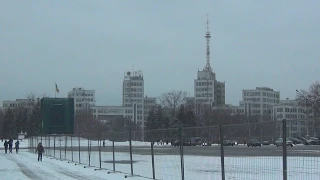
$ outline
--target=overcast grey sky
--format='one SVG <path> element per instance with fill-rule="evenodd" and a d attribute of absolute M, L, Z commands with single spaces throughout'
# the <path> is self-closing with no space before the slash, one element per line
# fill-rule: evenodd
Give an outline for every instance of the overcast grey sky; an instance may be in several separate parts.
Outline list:
<path fill-rule="evenodd" d="M 281 98 L 295 97 L 295 89 L 307 88 L 313 82 L 320 79 L 320 40 L 319 36 L 320 28 L 320 1 L 315 0 L 305 1 L 294 0 L 286 1 L 256 1 L 182 0 L 178 1 L 168 0 L 58 0 L 51 1 L 37 0 L 20 1 L 15 0 L 2 0 L 0 6 L 0 101 L 24 98 L 27 93 L 54 95 L 54 82 L 58 84 L 60 90 L 59 97 L 67 96 L 67 92 L 74 87 L 83 87 L 96 90 L 96 100 L 98 105 L 121 105 L 123 72 L 133 68 L 143 70 L 145 81 L 145 95 L 156 96 L 171 90 L 184 90 L 193 94 L 193 81 L 196 77 L 197 69 L 205 66 L 205 48 L 206 14 L 209 13 L 211 35 L 211 65 L 217 76 L 218 81 L 226 81 L 226 103 L 238 104 L 241 97 L 241 90 L 254 88 L 258 86 L 266 86 L 281 91 Z"/>

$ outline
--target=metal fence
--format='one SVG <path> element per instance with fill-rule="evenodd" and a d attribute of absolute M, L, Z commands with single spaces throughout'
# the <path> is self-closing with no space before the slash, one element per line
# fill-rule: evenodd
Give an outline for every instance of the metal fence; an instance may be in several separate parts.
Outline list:
<path fill-rule="evenodd" d="M 29 152 L 34 153 L 38 143 L 42 142 L 45 149 L 44 155 L 49 157 L 96 170 L 106 170 L 106 173 L 123 173 L 125 177 L 139 176 L 151 179 L 223 179 L 241 179 L 274 180 L 301 179 L 316 180 L 320 179 L 320 172 L 318 168 L 320 164 L 320 141 L 309 137 L 314 136 L 318 137 L 318 133 L 313 122 L 311 126 L 299 126 L 301 120 L 290 121 L 285 120 L 276 122 L 265 122 L 252 124 L 225 125 L 206 127 L 196 127 L 188 128 L 184 127 L 168 129 L 160 129 L 142 132 L 133 131 L 70 135 L 46 135 L 29 138 Z M 279 141 L 279 137 L 285 139 L 290 137 L 291 141 Z M 294 136 L 299 137 L 308 136 L 299 140 L 292 138 Z M 146 142 L 141 142 L 142 137 Z"/>

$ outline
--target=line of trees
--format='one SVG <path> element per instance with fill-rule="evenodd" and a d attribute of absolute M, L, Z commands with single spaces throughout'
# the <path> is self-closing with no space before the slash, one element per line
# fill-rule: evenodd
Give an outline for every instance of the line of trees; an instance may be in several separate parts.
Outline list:
<path fill-rule="evenodd" d="M 42 123 L 40 117 L 40 105 L 39 98 L 36 98 L 35 94 L 31 94 L 27 96 L 27 102 L 22 106 L 13 108 L 9 108 L 3 112 L 2 110 L 0 113 L 0 117 L 1 137 L 6 138 L 17 138 L 18 133 L 23 132 L 27 133 L 30 136 L 36 135 L 40 134 L 41 130 Z"/>
<path fill-rule="evenodd" d="M 167 131 L 164 129 L 183 127 L 186 129 L 198 129 L 198 133 L 192 132 L 194 136 L 199 135 L 216 133 L 217 131 L 212 128 L 203 128 L 213 126 L 218 127 L 219 124 L 226 125 L 224 134 L 227 136 L 238 137 L 254 136 L 259 137 L 266 137 L 279 136 L 276 127 L 278 122 L 273 121 L 270 115 L 264 115 L 248 116 L 244 114 L 232 114 L 227 110 L 223 108 L 213 110 L 213 109 L 207 106 L 201 107 L 201 111 L 197 111 L 200 113 L 195 113 L 195 109 L 199 110 L 198 107 L 194 107 L 194 105 L 187 104 L 188 93 L 181 91 L 172 91 L 163 94 L 159 98 L 159 104 L 149 112 L 149 114 L 146 127 L 147 131 L 152 131 L 159 136 L 159 132 Z M 297 100 L 307 103 L 309 108 L 313 111 L 315 117 L 320 117 L 320 84 L 318 81 L 312 84 L 311 84 L 308 90 L 297 91 Z M 316 131 L 320 132 L 320 119 L 318 119 L 311 125 L 317 126 Z"/>
<path fill-rule="evenodd" d="M 150 112 L 146 124 L 146 131 L 150 130 L 176 128 L 180 127 L 187 128 L 187 127 L 202 128 L 201 133 L 210 134 L 214 133 L 212 129 L 204 128 L 209 126 L 228 125 L 234 125 L 227 128 L 225 133 L 231 136 L 270 136 L 277 133 L 273 131 L 275 124 L 272 122 L 271 117 L 251 116 L 250 117 L 240 114 L 232 115 L 223 108 L 214 110 L 206 106 L 201 107 L 200 113 L 195 113 L 195 106 L 186 103 L 189 93 L 182 91 L 172 91 L 162 94 L 159 98 L 159 103 Z M 4 112 L 0 110 L 0 136 L 4 138 L 15 138 L 19 132 L 26 132 L 28 136 L 40 135 L 42 126 L 40 110 L 40 104 L 39 100 L 43 95 L 38 97 L 32 93 L 27 96 L 27 102 L 26 106 L 17 107 L 8 109 Z M 102 132 L 120 132 L 127 131 L 129 127 L 135 131 L 141 130 L 136 124 L 131 121 L 124 118 L 117 118 L 106 124 L 95 120 L 91 112 L 82 112 L 76 114 L 74 121 L 74 126 L 75 134 L 93 133 Z M 320 117 L 320 84 L 318 81 L 310 85 L 309 89 L 297 91 L 297 99 L 308 104 L 308 108 L 312 109 L 315 117 Z M 261 118 L 266 121 L 271 123 L 262 126 L 252 125 L 250 128 L 242 126 L 237 127 L 236 125 L 244 124 L 248 123 L 252 124 L 261 122 Z M 320 121 L 318 118 L 313 125 L 319 127 L 315 130 L 320 131 Z M 194 136 L 199 134 L 198 131 Z"/>

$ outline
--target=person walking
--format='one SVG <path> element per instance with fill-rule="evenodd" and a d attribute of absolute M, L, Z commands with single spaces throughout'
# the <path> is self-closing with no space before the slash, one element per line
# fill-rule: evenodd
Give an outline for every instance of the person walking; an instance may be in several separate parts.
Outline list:
<path fill-rule="evenodd" d="M 9 142 L 9 152 L 12 153 L 13 141 L 12 137 L 11 139 L 10 137 L 8 144 Z"/>
<path fill-rule="evenodd" d="M 41 142 L 40 142 L 37 147 L 36 151 L 34 152 L 37 153 L 38 151 L 38 161 L 42 161 L 42 154 L 44 151 L 44 147 L 43 147 Z"/>
<path fill-rule="evenodd" d="M 5 140 L 4 145 L 5 149 L 5 153 L 7 153 L 9 143 Z"/>
<path fill-rule="evenodd" d="M 16 154 L 17 152 L 18 154 L 19 148 L 19 144 L 20 144 L 18 139 L 15 143 Z"/>

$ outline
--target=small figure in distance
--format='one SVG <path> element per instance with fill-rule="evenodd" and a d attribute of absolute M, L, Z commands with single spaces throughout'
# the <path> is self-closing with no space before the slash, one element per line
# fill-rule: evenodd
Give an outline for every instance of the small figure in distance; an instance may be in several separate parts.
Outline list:
<path fill-rule="evenodd" d="M 43 147 L 41 142 L 40 142 L 37 147 L 36 151 L 34 152 L 37 153 L 38 151 L 38 161 L 42 161 L 42 154 L 44 151 L 44 147 Z"/>
<path fill-rule="evenodd" d="M 5 149 L 5 153 L 7 153 L 9 143 L 5 140 L 4 145 Z"/>
<path fill-rule="evenodd" d="M 13 141 L 13 139 L 11 137 L 8 142 L 9 144 L 9 149 L 10 153 L 12 153 Z"/>
<path fill-rule="evenodd" d="M 20 143 L 18 139 L 15 143 L 16 154 L 17 152 L 18 154 L 19 149 L 19 145 Z"/>

